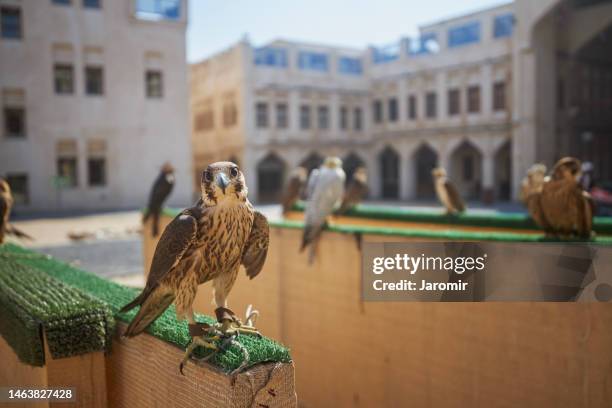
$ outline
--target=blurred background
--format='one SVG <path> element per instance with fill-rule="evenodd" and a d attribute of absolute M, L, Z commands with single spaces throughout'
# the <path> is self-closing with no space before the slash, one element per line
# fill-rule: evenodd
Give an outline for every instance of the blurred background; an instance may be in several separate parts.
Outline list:
<path fill-rule="evenodd" d="M 418 5 L 400 0 L 322 2 L 142 0 L 0 0 L 0 82 L 1 100 L 0 175 L 6 178 L 13 191 L 15 224 L 37 238 L 31 245 L 106 276 L 142 278 L 139 210 L 146 205 L 151 186 L 165 161 L 173 164 L 176 183 L 166 205 L 185 208 L 197 197 L 201 172 L 211 161 L 232 160 L 244 170 L 251 198 L 271 218 L 280 216 L 278 201 L 291 170 L 300 164 L 311 171 L 328 155 L 340 156 L 349 181 L 357 167 L 366 167 L 370 201 L 392 207 L 437 207 L 430 169 L 437 164 L 445 167 L 460 193 L 476 211 L 524 211 L 517 202 L 521 179 L 534 162 L 551 165 L 567 154 L 592 163 L 594 185 L 609 192 L 612 177 L 612 6 L 605 0 L 465 1 L 434 0 Z"/>

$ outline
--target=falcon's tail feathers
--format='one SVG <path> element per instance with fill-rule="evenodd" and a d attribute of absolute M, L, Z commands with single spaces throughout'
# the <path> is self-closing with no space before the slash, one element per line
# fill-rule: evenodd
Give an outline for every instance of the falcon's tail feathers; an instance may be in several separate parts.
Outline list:
<path fill-rule="evenodd" d="M 126 337 L 132 337 L 141 333 L 155 320 L 161 315 L 174 300 L 175 296 L 171 293 L 160 288 L 156 288 L 147 296 L 143 300 L 139 299 L 144 293 L 132 302 L 124 307 L 122 310 L 128 310 L 137 304 L 142 301 L 142 304 L 139 311 L 129 325 L 124 335 Z"/>
<path fill-rule="evenodd" d="M 21 239 L 27 239 L 33 241 L 35 239 L 31 236 L 12 225 L 11 224 L 7 230 L 7 232 L 8 232 L 17 237 Z"/>

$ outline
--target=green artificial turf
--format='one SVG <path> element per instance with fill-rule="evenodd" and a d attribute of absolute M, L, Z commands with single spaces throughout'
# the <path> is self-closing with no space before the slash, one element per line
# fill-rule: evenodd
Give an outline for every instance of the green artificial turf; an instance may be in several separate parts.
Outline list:
<path fill-rule="evenodd" d="M 39 253 L 33 252 L 12 244 L 0 245 L 0 313 L 3 317 L 0 321 L 0 333 L 13 348 L 23 362 L 39 366 L 45 364 L 42 350 L 41 327 L 45 330 L 53 356 L 63 357 L 101 350 L 109 350 L 115 319 L 128 323 L 136 313 L 136 309 L 126 313 L 119 313 L 119 309 L 130 301 L 138 294 L 139 290 L 122 286 Z M 244 335 L 237 339 L 248 351 L 249 359 L 248 366 L 267 361 L 282 362 L 292 361 L 288 349 L 268 338 L 257 338 Z M 184 349 L 190 343 L 187 322 L 177 321 L 173 305 L 149 327 L 147 332 L 160 339 Z M 237 345 L 231 345 L 223 352 L 218 353 L 208 362 L 224 371 L 229 372 L 239 367 L 245 358 Z M 212 323 L 214 319 L 208 316 L 197 315 L 198 321 Z"/>
<path fill-rule="evenodd" d="M 527 214 L 516 213 L 475 214 L 468 211 L 464 213 L 456 215 L 448 215 L 442 211 L 418 210 L 385 207 L 361 204 L 348 211 L 345 215 L 350 217 L 383 220 L 389 220 L 422 223 L 429 223 L 449 225 L 504 228 L 513 229 L 540 229 Z M 599 234 L 612 234 L 612 217 L 594 217 L 593 224 L 593 230 Z M 305 205 L 303 202 L 299 202 L 294 205 L 293 209 L 297 211 L 303 211 Z"/>

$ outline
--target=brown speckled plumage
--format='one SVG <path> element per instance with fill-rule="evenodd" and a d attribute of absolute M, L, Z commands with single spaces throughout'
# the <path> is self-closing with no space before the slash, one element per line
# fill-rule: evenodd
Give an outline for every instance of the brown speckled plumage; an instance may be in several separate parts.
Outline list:
<path fill-rule="evenodd" d="M 192 306 L 199 285 L 209 281 L 213 283 L 216 307 L 226 307 L 228 295 L 235 281 L 241 264 L 245 266 L 248 276 L 252 278 L 259 273 L 265 260 L 268 244 L 268 225 L 264 216 L 254 210 L 247 198 L 247 190 L 243 176 L 235 164 L 228 162 L 213 163 L 204 173 L 202 180 L 202 199 L 194 206 L 183 211 L 165 229 L 156 248 L 147 284 L 141 295 L 122 309 L 127 310 L 141 304 L 141 309 L 128 328 L 126 335 L 133 336 L 143 331 L 174 300 L 179 318 L 193 319 Z M 221 173 L 225 175 L 227 186 L 223 187 L 223 177 Z"/>

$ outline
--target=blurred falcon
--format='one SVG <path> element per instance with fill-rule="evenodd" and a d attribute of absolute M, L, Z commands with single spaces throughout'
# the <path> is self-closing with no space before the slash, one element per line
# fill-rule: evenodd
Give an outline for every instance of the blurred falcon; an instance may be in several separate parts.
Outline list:
<path fill-rule="evenodd" d="M 307 172 L 306 168 L 299 166 L 292 171 L 289 178 L 282 200 L 282 209 L 283 215 L 287 214 L 300 197 L 303 191 L 306 184 L 307 178 Z"/>
<path fill-rule="evenodd" d="M 368 192 L 366 168 L 360 166 L 356 170 L 351 181 L 349 183 L 337 214 L 343 214 L 361 202 Z"/>
<path fill-rule="evenodd" d="M 583 238 L 590 238 L 592 229 L 593 205 L 589 195 L 582 188 L 579 182 L 581 174 L 581 161 L 572 157 L 566 157 L 559 160 L 553 168 L 550 180 L 543 184 L 540 199 L 540 204 L 546 232 L 559 237 L 577 236 Z"/>
<path fill-rule="evenodd" d="M 1 245 L 4 241 L 5 234 L 11 234 L 19 238 L 25 238 L 33 240 L 33 238 L 10 224 L 9 221 L 10 215 L 14 201 L 12 195 L 10 186 L 7 181 L 0 177 L 0 243 Z"/>
<path fill-rule="evenodd" d="M 465 211 L 465 205 L 453 183 L 448 178 L 445 169 L 441 167 L 437 167 L 432 170 L 432 174 L 436 193 L 439 200 L 445 207 L 448 214 L 456 214 Z"/>
<path fill-rule="evenodd" d="M 146 286 L 138 297 L 122 308 L 122 313 L 140 305 L 139 310 L 127 329 L 125 336 L 130 337 L 140 334 L 174 301 L 178 318 L 187 319 L 193 340 L 192 345 L 199 345 L 213 349 L 217 348 L 213 343 L 199 336 L 209 325 L 196 322 L 192 307 L 198 286 L 212 280 L 217 318 L 221 333 L 227 333 L 230 329 L 249 334 L 257 333 L 255 329 L 242 324 L 227 307 L 227 297 L 234 284 L 241 264 L 245 267 L 247 276 L 252 279 L 260 273 L 266 258 L 269 240 L 269 227 L 266 218 L 260 213 L 254 210 L 247 197 L 248 192 L 244 177 L 237 165 L 231 162 L 218 162 L 208 166 L 201 176 L 201 198 L 195 206 L 184 210 L 165 228 L 156 247 Z M 192 349 L 188 348 L 186 359 Z"/>
<path fill-rule="evenodd" d="M 542 210 L 540 199 L 543 185 L 550 178 L 546 176 L 547 169 L 545 165 L 541 164 L 533 164 L 527 172 L 527 176 L 522 180 L 521 185 L 520 198 L 527 208 L 529 214 L 534 221 L 538 226 L 546 231 L 549 231 L 549 226 L 544 217 Z"/>
<path fill-rule="evenodd" d="M 319 169 L 313 170 L 308 181 L 307 192 L 308 193 L 305 214 L 305 223 L 300 251 L 302 251 L 308 246 L 310 246 L 309 265 L 314 261 L 318 239 L 322 230 L 327 223 L 326 219 L 334 210 L 336 206 L 340 204 L 343 196 L 346 176 L 342 168 L 342 162 L 340 158 L 336 157 L 327 157 Z"/>
<path fill-rule="evenodd" d="M 163 166 L 152 187 L 147 208 L 142 221 L 144 223 L 152 216 L 152 234 L 154 238 L 159 234 L 159 219 L 164 203 L 172 191 L 175 183 L 174 168 L 170 163 L 166 162 Z"/>

